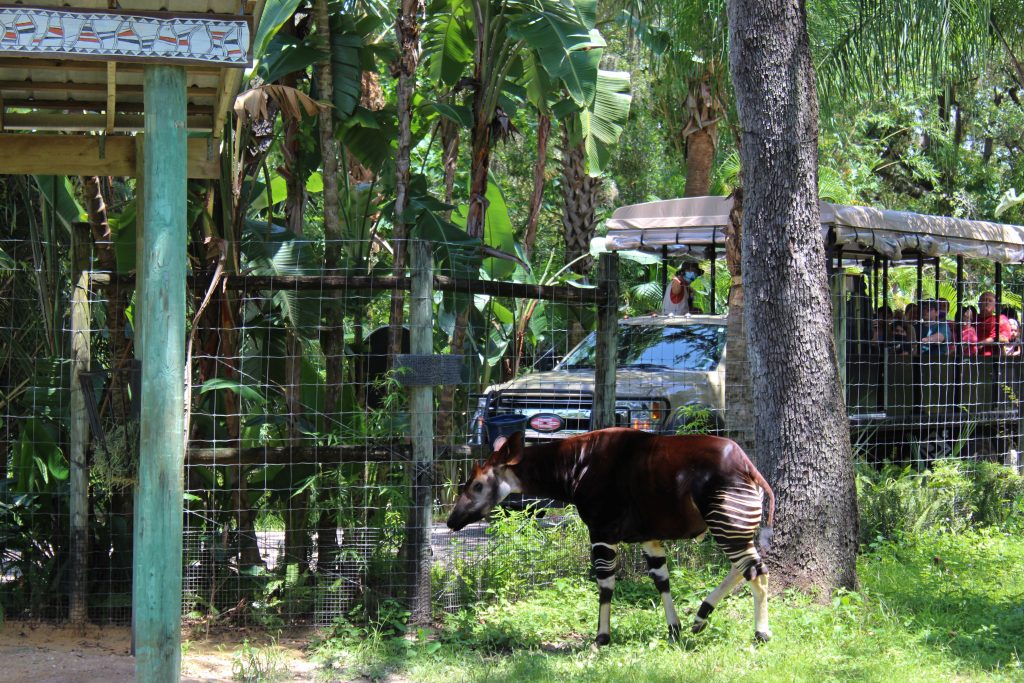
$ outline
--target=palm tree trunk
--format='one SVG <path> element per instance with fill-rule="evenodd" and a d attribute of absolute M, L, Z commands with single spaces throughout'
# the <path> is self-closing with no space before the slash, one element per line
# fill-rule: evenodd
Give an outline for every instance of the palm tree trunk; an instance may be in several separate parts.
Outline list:
<path fill-rule="evenodd" d="M 570 143 L 568 132 L 563 128 L 562 180 L 563 204 L 562 222 L 566 264 L 578 259 L 570 268 L 575 272 L 586 276 L 593 268 L 593 258 L 589 256 L 590 243 L 596 227 L 596 208 L 597 192 L 601 183 L 601 179 L 587 175 L 585 168 L 585 150 L 583 141 L 576 144 Z"/>
<path fill-rule="evenodd" d="M 537 155 L 533 170 L 533 188 L 529 203 L 529 213 L 523 242 L 524 250 L 528 262 L 533 251 L 539 220 L 539 216 L 543 203 L 543 197 L 545 186 L 545 175 L 547 156 L 547 151 L 551 129 L 551 118 L 543 113 L 538 116 L 537 139 Z"/>
<path fill-rule="evenodd" d="M 684 196 L 691 197 L 708 195 L 710 190 L 711 174 L 717 143 L 717 123 L 711 123 L 690 134 L 686 139 L 686 181 L 684 191 Z"/>

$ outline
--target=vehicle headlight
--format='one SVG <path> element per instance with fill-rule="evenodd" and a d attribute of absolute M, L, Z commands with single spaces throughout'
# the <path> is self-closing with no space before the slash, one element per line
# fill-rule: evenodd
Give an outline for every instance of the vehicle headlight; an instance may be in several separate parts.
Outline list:
<path fill-rule="evenodd" d="M 664 409 L 661 401 L 653 400 L 648 401 L 622 401 L 616 403 L 616 420 L 618 424 L 646 431 L 652 431 L 658 428 L 664 415 Z"/>

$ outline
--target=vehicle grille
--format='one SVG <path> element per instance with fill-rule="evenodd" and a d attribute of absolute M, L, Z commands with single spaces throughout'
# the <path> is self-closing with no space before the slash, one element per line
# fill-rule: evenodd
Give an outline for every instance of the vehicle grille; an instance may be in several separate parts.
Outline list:
<path fill-rule="evenodd" d="M 518 391 L 497 392 L 491 396 L 489 407 L 490 414 L 518 413 L 529 417 L 543 413 L 554 414 L 563 419 L 563 426 L 558 432 L 541 434 L 528 429 L 526 435 L 551 438 L 589 431 L 591 427 L 591 413 L 593 398 L 590 393 L 566 392 L 559 392 L 555 390 L 545 390 L 543 394 Z"/>

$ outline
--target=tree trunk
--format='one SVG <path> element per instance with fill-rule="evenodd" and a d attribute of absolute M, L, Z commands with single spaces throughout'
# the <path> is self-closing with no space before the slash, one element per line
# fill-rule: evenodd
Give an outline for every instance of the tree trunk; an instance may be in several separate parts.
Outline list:
<path fill-rule="evenodd" d="M 533 188 L 530 199 L 528 219 L 523 241 L 524 251 L 528 261 L 533 251 L 539 219 L 539 215 L 543 204 L 543 197 L 545 186 L 545 175 L 548 143 L 550 138 L 551 120 L 549 116 L 540 113 L 538 120 L 537 137 L 537 155 L 533 170 Z"/>
<path fill-rule="evenodd" d="M 474 100 L 474 124 L 471 133 L 471 158 L 469 206 L 466 229 L 469 236 L 482 238 L 484 234 L 484 226 L 487 203 L 486 196 L 491 148 L 491 114 L 482 110 L 483 94 L 478 92 Z"/>
<path fill-rule="evenodd" d="M 460 135 L 460 128 L 458 124 L 448 119 L 443 119 L 440 124 L 442 152 L 442 160 L 444 172 L 444 202 L 452 205 L 454 193 L 454 186 L 457 170 Z M 451 211 L 447 210 L 444 217 L 450 221 Z"/>
<path fill-rule="evenodd" d="M 412 143 L 411 127 L 413 99 L 416 83 L 416 72 L 420 55 L 420 27 L 418 22 L 423 9 L 423 0 L 401 0 L 399 13 L 396 19 L 396 35 L 399 51 L 398 59 L 395 65 L 398 75 L 397 95 L 398 127 L 398 141 L 396 159 L 396 188 L 394 232 L 393 236 L 394 262 L 393 272 L 395 276 L 403 276 L 406 270 L 408 230 L 403 215 L 408 205 L 408 187 L 410 176 L 410 158 Z M 391 300 L 388 354 L 390 360 L 401 352 L 401 332 L 404 315 L 404 291 L 394 289 Z"/>
<path fill-rule="evenodd" d="M 585 150 L 583 141 L 577 144 L 570 143 L 568 132 L 563 129 L 562 180 L 563 197 L 564 201 L 562 219 L 566 264 L 580 258 L 570 267 L 574 272 L 585 275 L 593 269 L 593 259 L 589 254 L 590 243 L 596 226 L 596 208 L 597 192 L 601 183 L 601 179 L 587 175 L 585 168 Z"/>
<path fill-rule="evenodd" d="M 708 195 L 710 190 L 711 174 L 717 143 L 717 123 L 711 123 L 691 133 L 686 139 L 686 181 L 684 191 L 684 196 L 691 197 Z"/>
<path fill-rule="evenodd" d="M 749 305 L 745 307 L 754 407 L 755 435 L 761 469 L 775 489 L 778 503 L 774 547 L 766 559 L 782 585 L 816 590 L 826 599 L 835 588 L 856 586 L 857 512 L 850 442 L 831 323 L 831 303 L 817 197 L 818 107 L 806 26 L 806 3 L 780 0 L 730 0 L 729 7 L 731 63 L 742 135 L 739 148 L 744 180 L 742 274 Z"/>

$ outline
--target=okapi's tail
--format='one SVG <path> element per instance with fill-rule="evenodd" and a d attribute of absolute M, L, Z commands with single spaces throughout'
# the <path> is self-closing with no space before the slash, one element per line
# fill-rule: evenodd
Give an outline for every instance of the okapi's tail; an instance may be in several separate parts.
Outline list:
<path fill-rule="evenodd" d="M 757 542 L 759 549 L 763 552 L 769 549 L 771 540 L 773 535 L 773 529 L 775 509 L 775 497 L 772 489 L 765 479 L 749 459 L 748 460 L 751 475 L 754 481 L 765 493 L 768 499 L 768 507 L 766 524 L 763 525 L 759 533 Z"/>

